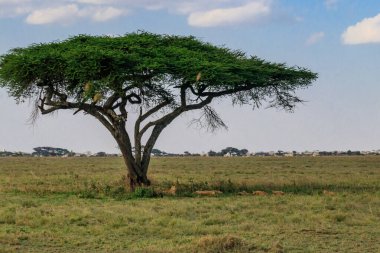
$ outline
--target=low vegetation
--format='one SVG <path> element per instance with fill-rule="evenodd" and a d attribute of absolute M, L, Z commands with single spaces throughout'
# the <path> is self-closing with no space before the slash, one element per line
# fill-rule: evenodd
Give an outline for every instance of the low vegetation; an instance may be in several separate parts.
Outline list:
<path fill-rule="evenodd" d="M 136 189 L 135 193 L 130 193 L 125 186 L 123 158 L 0 158 L 0 252 L 243 252 L 379 252 L 380 222 L 380 156 L 355 157 L 274 157 L 220 158 L 202 157 L 158 158 L 152 160 L 151 169 L 152 187 Z M 200 196 L 193 193 L 197 191 L 222 191 L 214 196 Z M 266 195 L 252 195 L 255 191 L 266 192 Z M 168 192 L 174 185 L 175 194 Z"/>

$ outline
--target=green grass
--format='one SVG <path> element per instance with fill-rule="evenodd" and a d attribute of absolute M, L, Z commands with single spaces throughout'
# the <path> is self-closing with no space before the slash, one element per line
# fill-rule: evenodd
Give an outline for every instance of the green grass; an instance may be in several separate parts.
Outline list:
<path fill-rule="evenodd" d="M 148 189 L 140 189 L 135 195 L 125 191 L 123 177 L 125 170 L 121 158 L 0 158 L 0 252 L 380 252 L 380 157 L 306 157 L 284 158 L 198 158 L 165 158 L 153 159 L 150 171 L 153 187 Z M 287 193 L 283 196 L 240 196 L 236 194 L 242 190 L 250 191 L 257 190 L 281 190 Z M 219 189 L 226 193 L 218 197 L 194 197 L 191 192 L 200 189 Z M 175 183 L 182 194 L 176 197 L 156 195 L 159 190 L 169 188 Z M 335 192 L 335 196 L 326 196 L 322 194 L 323 189 Z"/>

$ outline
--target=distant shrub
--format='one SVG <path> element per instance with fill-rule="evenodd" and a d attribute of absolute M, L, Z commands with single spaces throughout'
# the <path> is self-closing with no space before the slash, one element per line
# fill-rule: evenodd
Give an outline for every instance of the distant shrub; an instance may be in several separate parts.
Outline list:
<path fill-rule="evenodd" d="M 157 195 L 153 189 L 154 188 L 148 187 L 137 187 L 134 192 L 131 193 L 131 197 L 134 198 L 152 198 L 157 197 Z"/>
<path fill-rule="evenodd" d="M 148 187 L 140 187 L 136 188 L 135 192 L 130 192 L 128 186 L 127 188 L 125 177 L 122 177 L 121 179 L 110 184 L 103 184 L 95 181 L 85 182 L 83 187 L 77 192 L 79 197 L 84 198 L 99 198 L 110 197 L 119 200 L 141 198 L 152 198 L 165 196 L 188 197 L 194 197 L 199 196 L 194 192 L 201 191 L 218 191 L 222 192 L 221 196 L 232 195 L 243 195 L 240 193 L 244 192 L 249 195 L 257 191 L 261 191 L 269 193 L 269 195 L 279 195 L 275 193 L 290 194 L 302 194 L 307 195 L 322 194 L 325 190 L 337 192 L 347 190 L 351 190 L 347 185 L 335 185 L 319 184 L 307 182 L 299 183 L 292 183 L 280 185 L 269 182 L 265 184 L 254 184 L 248 185 L 244 183 L 234 182 L 230 179 L 211 182 L 205 181 L 194 181 L 193 179 L 183 182 L 178 180 L 174 181 L 166 180 L 156 185 Z M 175 194 L 169 194 L 169 193 L 174 185 L 175 187 Z M 30 203 L 25 203 L 25 207 L 34 206 Z"/>
<path fill-rule="evenodd" d="M 80 198 L 84 198 L 91 199 L 97 198 L 98 195 L 96 195 L 98 194 L 94 192 L 87 189 L 86 189 L 84 190 L 83 190 L 78 193 L 78 197 Z"/>
<path fill-rule="evenodd" d="M 109 197 L 113 198 L 117 200 L 129 199 L 142 198 L 152 198 L 159 197 L 163 196 L 152 187 L 140 187 L 136 188 L 134 192 L 131 192 L 126 188 L 124 180 L 120 180 L 112 184 L 102 184 L 94 181 L 90 182 L 85 182 L 83 189 L 79 190 L 77 195 L 81 198 L 86 198 L 90 199 L 99 198 Z"/>
<path fill-rule="evenodd" d="M 87 182 L 88 181 L 84 182 L 84 188 L 78 192 L 78 197 L 83 198 L 87 198 L 91 199 L 96 198 L 100 198 L 99 191 L 99 187 L 98 187 L 96 182 L 93 181 L 89 183 Z"/>

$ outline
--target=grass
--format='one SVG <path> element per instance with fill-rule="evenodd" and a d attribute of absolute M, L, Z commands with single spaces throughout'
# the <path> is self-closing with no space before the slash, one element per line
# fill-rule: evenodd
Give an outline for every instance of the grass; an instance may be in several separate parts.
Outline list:
<path fill-rule="evenodd" d="M 123 175 L 125 171 L 121 158 L 0 158 L 0 252 L 240 252 L 380 252 L 380 157 L 306 157 L 284 158 L 199 158 L 153 158 L 150 173 L 154 188 L 141 188 L 133 195 L 125 191 Z M 285 196 L 238 196 L 238 192 L 243 190 L 249 191 L 260 190 L 280 190 L 285 192 Z M 226 193 L 218 197 L 195 197 L 191 192 L 201 189 L 218 189 Z M 176 197 L 156 195 L 157 191 L 170 188 L 172 184 L 177 184 L 180 194 Z M 322 195 L 323 190 L 334 191 L 334 196 Z"/>

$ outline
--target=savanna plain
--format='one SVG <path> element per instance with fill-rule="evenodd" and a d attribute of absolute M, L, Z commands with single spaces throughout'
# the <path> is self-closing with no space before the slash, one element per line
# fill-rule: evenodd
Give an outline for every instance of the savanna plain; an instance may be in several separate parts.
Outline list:
<path fill-rule="evenodd" d="M 380 252 L 380 156 L 359 156 L 355 157 L 262 157 L 221 158 L 201 157 L 153 158 L 149 173 L 153 185 L 148 188 L 139 188 L 132 194 L 125 185 L 125 171 L 122 158 L 0 158 L 0 252 L 183 252 Z M 218 190 L 224 193 L 216 196 L 198 196 L 193 193 L 198 190 Z M 263 196 L 252 195 L 252 191 L 264 191 L 269 194 Z M 165 193 L 174 185 L 177 194 Z M 285 195 L 276 195 L 271 191 L 282 191 Z"/>

